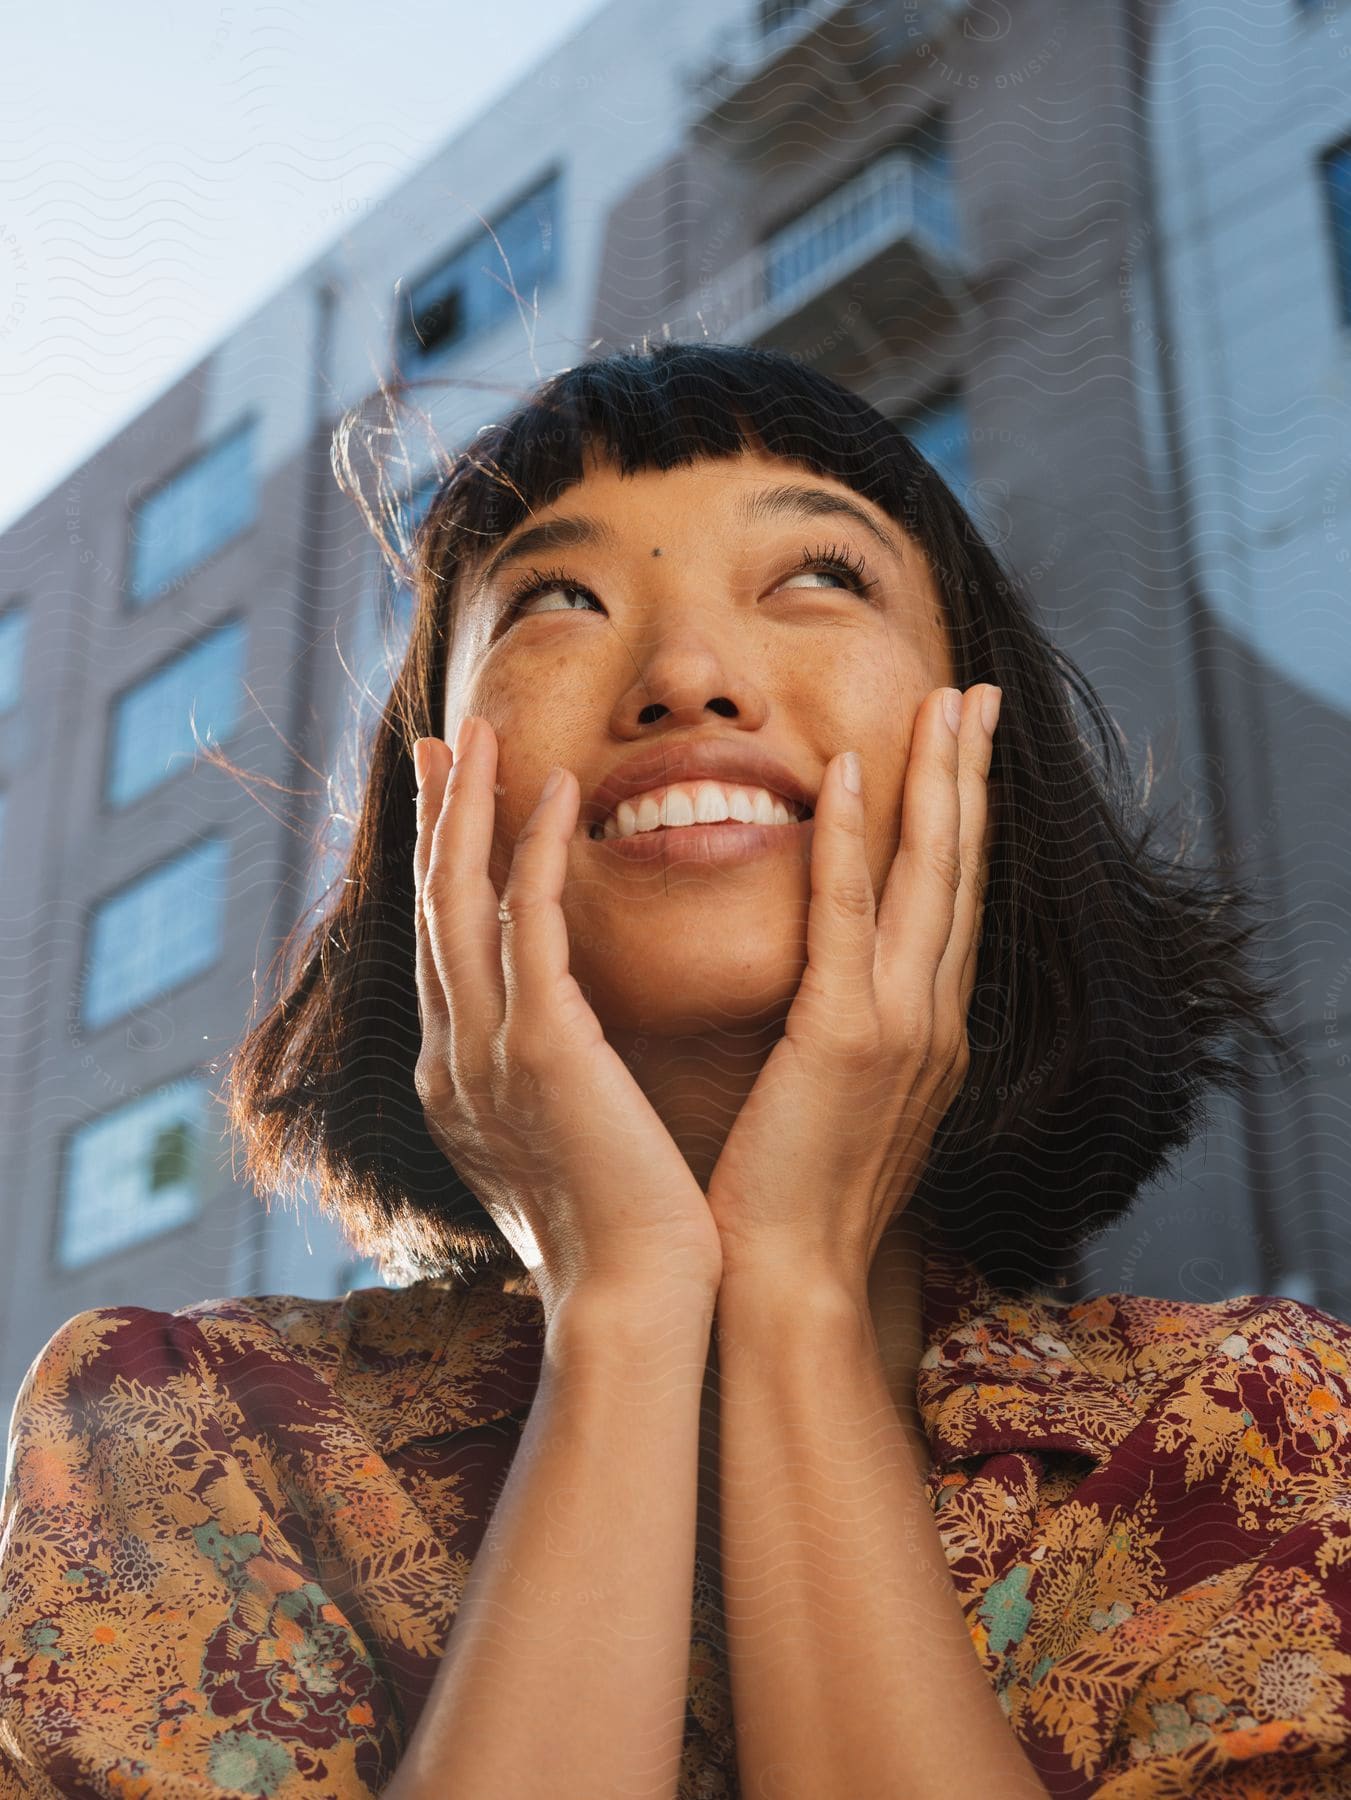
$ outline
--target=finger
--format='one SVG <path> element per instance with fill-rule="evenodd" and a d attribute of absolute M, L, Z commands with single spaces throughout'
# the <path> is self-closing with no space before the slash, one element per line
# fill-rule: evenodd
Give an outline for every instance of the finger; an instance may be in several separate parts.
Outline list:
<path fill-rule="evenodd" d="M 992 754 L 992 735 L 982 723 L 982 707 L 989 687 L 983 683 L 966 694 L 959 737 L 959 766 L 957 776 L 960 811 L 960 880 L 955 900 L 951 935 L 939 967 L 935 988 L 935 1007 L 944 1016 L 958 1016 L 965 1026 L 965 988 L 969 971 L 973 975 L 978 942 L 978 927 L 984 888 L 984 846 L 988 813 L 988 775 Z"/>
<path fill-rule="evenodd" d="M 875 897 L 866 854 L 865 815 L 862 796 L 848 791 L 844 779 L 846 757 L 842 752 L 829 763 L 813 817 L 810 862 L 810 901 L 807 936 L 807 967 L 799 987 L 804 1002 L 821 1006 L 817 1028 L 848 1033 L 858 1027 L 861 1018 L 873 1016 L 876 933 Z"/>
<path fill-rule="evenodd" d="M 439 739 L 428 738 L 418 741 L 424 745 L 426 772 L 417 790 L 414 865 L 415 977 L 421 1024 L 424 1037 L 432 1030 L 444 1027 L 448 1019 L 446 999 L 435 961 L 423 901 L 433 830 L 444 797 L 450 762 L 449 748 Z"/>
<path fill-rule="evenodd" d="M 879 906 L 879 932 L 884 970 L 879 979 L 887 994 L 910 1013 L 932 1007 L 938 968 L 951 936 L 960 867 L 960 809 L 958 783 L 958 737 L 945 718 L 942 689 L 928 695 L 916 715 L 903 793 L 900 842 Z"/>
<path fill-rule="evenodd" d="M 495 812 L 494 786 L 498 759 L 496 735 L 484 719 L 475 717 L 450 768 L 443 800 L 433 827 L 423 900 L 433 956 L 448 1008 L 453 1050 L 455 1036 L 466 1029 L 487 1034 L 501 1021 L 503 1002 L 497 896 L 488 871 Z"/>
<path fill-rule="evenodd" d="M 562 901 L 570 847 L 580 809 L 580 786 L 571 771 L 561 768 L 551 771 L 552 791 L 548 780 L 517 842 L 499 908 L 507 1038 L 519 1047 L 527 1038 L 545 1047 L 547 1030 L 580 1023 L 587 1029 L 593 1016 L 586 998 L 570 972 L 570 948 Z"/>
<path fill-rule="evenodd" d="M 968 1019 L 971 1000 L 974 990 L 979 961 L 989 864 L 988 844 L 982 851 L 980 867 L 977 876 L 978 890 L 974 922 L 969 949 L 960 975 L 957 1004 L 963 1021 Z"/>

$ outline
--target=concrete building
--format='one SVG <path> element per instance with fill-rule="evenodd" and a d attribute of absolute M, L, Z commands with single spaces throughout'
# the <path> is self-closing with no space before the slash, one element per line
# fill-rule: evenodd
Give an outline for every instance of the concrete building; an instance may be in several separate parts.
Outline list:
<path fill-rule="evenodd" d="M 1351 638 L 1347 608 L 1351 547 L 1351 12 L 1337 1 L 1182 0 L 1130 8 L 1149 155 L 1141 185 L 1144 214 L 1120 274 L 1150 425 L 1151 463 L 1167 520 L 1170 567 L 1200 650 L 1192 659 L 1203 740 L 1190 771 L 1224 861 L 1269 896 L 1289 1000 L 1287 1027 L 1309 1062 L 1309 1080 L 1293 1088 L 1270 1085 L 1237 1118 L 1255 1262 L 1235 1264 L 1238 1191 L 1221 1186 L 1150 1221 L 1156 1246 L 1179 1210 L 1189 1230 L 1179 1269 L 1200 1298 L 1231 1287 L 1277 1286 L 1351 1317 L 1351 940 L 1347 897 L 1351 828 L 1345 793 L 1351 762 Z M 1104 1287 L 1138 1235 L 1133 1221 L 1091 1246 L 1082 1272 L 1087 1289 Z"/>
<path fill-rule="evenodd" d="M 720 0 L 673 8 L 619 0 L 395 193 L 348 220 L 331 248 L 0 539 L 0 898 L 8 928 L 0 1117 L 9 1244 L 0 1335 L 0 1406 L 60 1322 L 96 1304 L 172 1307 L 227 1292 L 331 1293 L 373 1279 L 322 1220 L 271 1211 L 232 1177 L 211 1089 L 276 946 L 325 881 L 324 823 L 359 777 L 358 746 L 387 690 L 407 612 L 359 514 L 331 478 L 331 430 L 395 365 L 418 382 L 426 420 L 386 447 L 388 472 L 416 514 L 437 461 L 549 370 L 657 333 L 783 344 L 853 384 L 917 433 L 1027 580 L 1052 632 L 1099 686 L 1140 762 L 1153 753 L 1156 804 L 1195 800 L 1199 772 L 1231 803 L 1198 685 L 1198 624 L 1173 553 L 1169 426 L 1148 334 L 1158 301 L 1143 273 L 1142 144 L 1133 86 L 1152 36 L 1118 0 L 1028 0 L 997 30 L 953 0 L 751 3 L 730 20 Z M 1333 1305 L 1351 1288 L 1288 1206 L 1332 1207 L 1331 1179 L 1289 1135 L 1272 1157 L 1269 1119 L 1219 1106 L 1209 1138 L 1076 1278 L 1085 1291 L 1122 1288 L 1205 1297 L 1284 1286 Z M 254 777 L 253 793 L 194 760 L 190 718 Z M 1241 805 L 1252 810 L 1274 728 L 1252 740 Z M 506 292 L 489 226 L 530 305 Z M 1223 806 L 1198 823 L 1223 850 Z"/>

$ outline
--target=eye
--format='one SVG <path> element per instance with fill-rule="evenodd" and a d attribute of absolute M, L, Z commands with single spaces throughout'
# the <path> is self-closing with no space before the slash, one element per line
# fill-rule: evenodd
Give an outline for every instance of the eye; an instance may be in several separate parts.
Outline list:
<path fill-rule="evenodd" d="M 802 574 L 820 574 L 831 575 L 842 581 L 846 587 L 862 596 L 878 585 L 876 579 L 868 579 L 867 566 L 861 555 L 841 546 L 831 546 L 815 551 L 804 551 L 798 571 L 785 582 L 794 581 Z"/>
<path fill-rule="evenodd" d="M 541 570 L 532 568 L 523 572 L 511 586 L 501 622 L 508 623 L 525 614 L 525 609 L 536 600 L 552 594 L 579 597 L 599 608 L 601 603 L 587 587 L 574 581 L 560 568 Z M 875 579 L 868 579 L 867 566 L 862 556 L 843 546 L 833 546 L 804 550 L 798 569 L 781 584 L 786 585 L 804 575 L 824 575 L 834 577 L 848 589 L 862 596 L 878 585 Z M 548 609 L 556 612 L 575 610 L 566 604 Z"/>
<path fill-rule="evenodd" d="M 510 619 L 520 615 L 527 604 L 537 597 L 553 593 L 581 596 L 599 606 L 595 596 L 588 589 L 573 581 L 560 569 L 546 570 L 531 569 L 524 572 L 512 585 L 504 617 Z M 566 606 L 555 610 L 572 610 Z"/>

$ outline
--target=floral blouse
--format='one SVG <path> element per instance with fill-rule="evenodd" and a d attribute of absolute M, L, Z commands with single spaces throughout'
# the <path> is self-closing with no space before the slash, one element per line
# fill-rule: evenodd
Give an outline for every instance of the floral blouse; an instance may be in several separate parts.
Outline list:
<path fill-rule="evenodd" d="M 482 1274 L 324 1300 L 270 1296 L 209 1300 L 168 1313 L 127 1306 L 85 1311 L 62 1326 L 30 1365 L 12 1415 L 0 1518 L 0 1797 L 202 1800 L 241 1794 L 284 1800 L 363 1800 L 385 1788 L 418 1721 L 539 1380 L 543 1309 L 530 1281 Z M 933 1460 L 927 1490 L 974 1651 L 1050 1794 L 1106 1800 L 1313 1800 L 1351 1791 L 1351 1326 L 1294 1299 L 1251 1296 L 1208 1305 L 1115 1294 L 1084 1301 L 1004 1301 L 962 1260 L 944 1251 L 925 1258 L 925 1344 L 916 1393 Z M 738 1796 L 725 1634 L 715 1579 L 697 1562 L 680 1800 Z"/>

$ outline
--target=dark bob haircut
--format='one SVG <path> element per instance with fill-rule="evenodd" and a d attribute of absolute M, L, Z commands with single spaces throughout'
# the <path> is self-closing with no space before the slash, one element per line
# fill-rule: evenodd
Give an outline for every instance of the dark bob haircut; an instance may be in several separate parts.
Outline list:
<path fill-rule="evenodd" d="M 1028 601 L 948 487 L 898 427 L 854 393 L 781 351 L 663 342 L 640 352 L 596 359 L 546 379 L 505 421 L 480 432 L 450 466 L 410 549 L 415 606 L 409 646 L 376 730 L 347 860 L 314 922 L 302 919 L 277 955 L 286 961 L 274 1001 L 234 1049 L 225 1104 L 258 1191 L 311 1197 L 391 1279 L 470 1274 L 487 1265 L 522 1272 L 509 1242 L 431 1140 L 413 1084 L 420 1029 L 415 977 L 413 741 L 441 734 L 458 576 L 524 519 L 583 479 L 586 454 L 606 456 L 624 475 L 759 449 L 846 484 L 888 513 L 923 550 L 938 586 L 957 685 L 995 682 L 1005 694 L 992 767 L 995 826 L 965 1084 L 942 1123 L 912 1202 L 930 1234 L 1007 1293 L 1023 1297 L 1062 1281 L 1074 1249 L 1128 1211 L 1137 1192 L 1204 1123 L 1206 1091 L 1251 1085 L 1245 1054 L 1264 1043 L 1287 1068 L 1301 1065 L 1272 1019 L 1277 991 L 1253 970 L 1249 894 L 1152 847 L 1158 825 L 1142 811 L 1116 728 L 1085 676 L 1040 631 Z M 333 445 L 340 483 L 351 478 L 344 426 Z"/>

